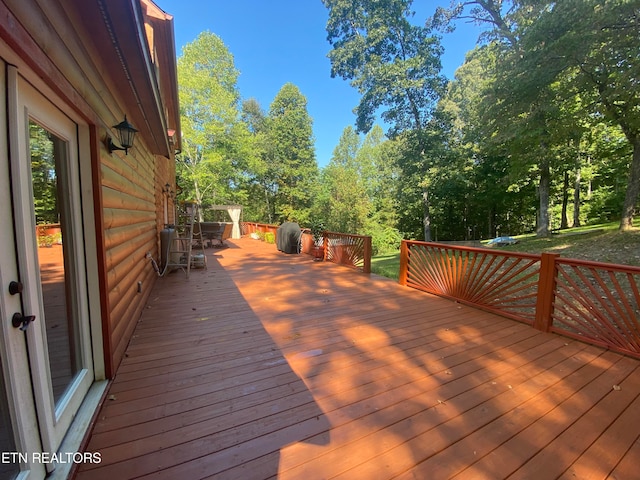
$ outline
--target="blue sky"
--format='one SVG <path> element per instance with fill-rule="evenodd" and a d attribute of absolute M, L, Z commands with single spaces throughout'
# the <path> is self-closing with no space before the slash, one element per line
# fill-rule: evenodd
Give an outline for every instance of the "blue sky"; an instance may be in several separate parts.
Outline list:
<path fill-rule="evenodd" d="M 199 33 L 208 30 L 219 36 L 233 55 L 236 67 L 240 72 L 238 86 L 242 99 L 256 98 L 266 112 L 282 86 L 288 82 L 294 83 L 308 100 L 308 112 L 313 119 L 317 162 L 322 167 L 328 163 L 345 127 L 354 125 L 355 117 L 352 111 L 359 101 L 359 94 L 345 80 L 330 77 L 330 64 L 327 55 L 331 48 L 327 41 L 325 26 L 329 13 L 320 0 L 155 0 L 156 4 L 166 12 L 174 16 L 177 55 L 181 55 L 182 47 L 196 39 Z M 443 73 L 452 78 L 455 69 L 463 63 L 465 53 L 474 47 L 479 31 L 475 26 L 459 25 L 456 32 L 444 35 Z M 416 20 L 421 22 L 434 11 L 437 5 L 449 6 L 449 0 L 439 2 L 415 0 Z"/>

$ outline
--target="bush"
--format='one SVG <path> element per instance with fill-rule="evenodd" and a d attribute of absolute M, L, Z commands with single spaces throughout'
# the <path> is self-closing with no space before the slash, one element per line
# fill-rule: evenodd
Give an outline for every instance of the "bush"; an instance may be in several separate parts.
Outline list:
<path fill-rule="evenodd" d="M 381 227 L 370 233 L 372 240 L 372 245 L 373 255 L 381 255 L 392 252 L 396 252 L 399 250 L 402 239 L 403 238 L 401 234 L 397 229 L 390 227 Z"/>
<path fill-rule="evenodd" d="M 275 237 L 274 233 L 270 232 L 268 232 L 264 234 L 264 241 L 269 244 L 274 244 L 275 242 Z"/>

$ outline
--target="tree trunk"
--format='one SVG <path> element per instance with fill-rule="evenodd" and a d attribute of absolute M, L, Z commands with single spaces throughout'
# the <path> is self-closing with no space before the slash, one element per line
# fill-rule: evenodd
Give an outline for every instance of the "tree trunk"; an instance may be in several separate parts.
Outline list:
<path fill-rule="evenodd" d="M 428 190 L 425 186 L 422 191 L 423 209 L 423 215 L 424 235 L 424 239 L 427 243 L 432 241 L 431 232 L 430 206 L 429 199 L 429 194 Z"/>
<path fill-rule="evenodd" d="M 547 237 L 550 235 L 549 220 L 549 209 L 550 187 L 550 168 L 548 160 L 542 160 L 540 164 L 539 195 L 539 207 L 537 227 L 537 237 Z"/>
<path fill-rule="evenodd" d="M 573 223 L 573 227 L 579 227 L 581 223 L 580 222 L 580 204 L 581 172 L 581 168 L 579 162 L 576 168 L 574 187 L 574 200 Z"/>
<path fill-rule="evenodd" d="M 587 184 L 587 200 L 591 200 L 593 192 L 593 180 L 592 182 L 593 177 L 594 176 L 590 175 Z M 590 168 L 592 164 L 592 160 L 590 154 L 587 158 L 587 166 Z"/>
<path fill-rule="evenodd" d="M 199 184 L 196 179 L 196 181 L 194 181 L 194 188 L 195 196 L 194 200 L 200 207 L 202 204 L 202 194 L 200 190 Z M 198 211 L 198 217 L 197 221 L 202 222 L 203 220 L 203 213 L 201 208 L 199 208 Z"/>
<path fill-rule="evenodd" d="M 561 223 L 560 228 L 564 229 L 568 228 L 567 210 L 569 198 L 569 173 L 565 170 L 564 174 L 563 191 L 562 211 L 561 216 Z"/>
<path fill-rule="evenodd" d="M 620 230 L 630 230 L 633 226 L 633 217 L 638 196 L 640 192 L 640 135 L 636 135 L 632 140 L 633 152 L 626 192 L 623 208 L 620 226 Z"/>
<path fill-rule="evenodd" d="M 271 204 L 269 198 L 269 194 L 268 190 L 265 186 L 264 188 L 265 200 L 266 211 L 268 216 L 268 221 L 271 225 L 272 221 L 272 217 L 273 218 L 271 210 Z"/>
<path fill-rule="evenodd" d="M 496 238 L 495 229 L 496 209 L 495 205 L 492 205 L 491 209 L 489 210 L 488 221 L 488 229 L 489 237 L 491 238 Z"/>
<path fill-rule="evenodd" d="M 465 241 L 469 241 L 470 240 L 471 228 L 469 227 L 468 220 L 469 216 L 468 207 L 468 203 L 466 199 L 465 200 L 465 204 L 464 221 L 464 225 L 465 231 L 464 235 L 465 237 Z"/>

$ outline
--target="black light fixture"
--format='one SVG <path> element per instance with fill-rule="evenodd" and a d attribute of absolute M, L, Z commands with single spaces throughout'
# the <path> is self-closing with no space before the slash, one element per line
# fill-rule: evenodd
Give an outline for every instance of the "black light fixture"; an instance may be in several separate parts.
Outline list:
<path fill-rule="evenodd" d="M 132 126 L 127 120 L 126 114 L 124 120 L 118 124 L 113 126 L 118 132 L 119 140 L 121 145 L 120 147 L 114 144 L 111 138 L 112 137 L 108 137 L 107 146 L 110 154 L 115 150 L 124 150 L 126 155 L 128 153 L 128 149 L 132 148 L 134 140 L 135 134 L 139 131 Z"/>

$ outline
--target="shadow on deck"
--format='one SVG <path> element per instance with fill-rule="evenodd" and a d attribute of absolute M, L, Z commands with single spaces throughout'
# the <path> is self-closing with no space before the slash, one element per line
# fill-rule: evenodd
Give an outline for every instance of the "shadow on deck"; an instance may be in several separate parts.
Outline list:
<path fill-rule="evenodd" d="M 76 479 L 179 478 L 252 479 L 399 478 L 441 479 L 560 478 L 640 478 L 640 361 L 552 334 L 541 333 L 526 325 L 398 285 L 394 281 L 296 255 L 283 255 L 272 246 L 250 239 L 229 241 L 230 249 L 207 251 L 209 269 L 192 271 L 188 281 L 180 270 L 158 281 L 98 417 L 86 451 L 101 452 L 102 464 L 81 466 Z"/>

